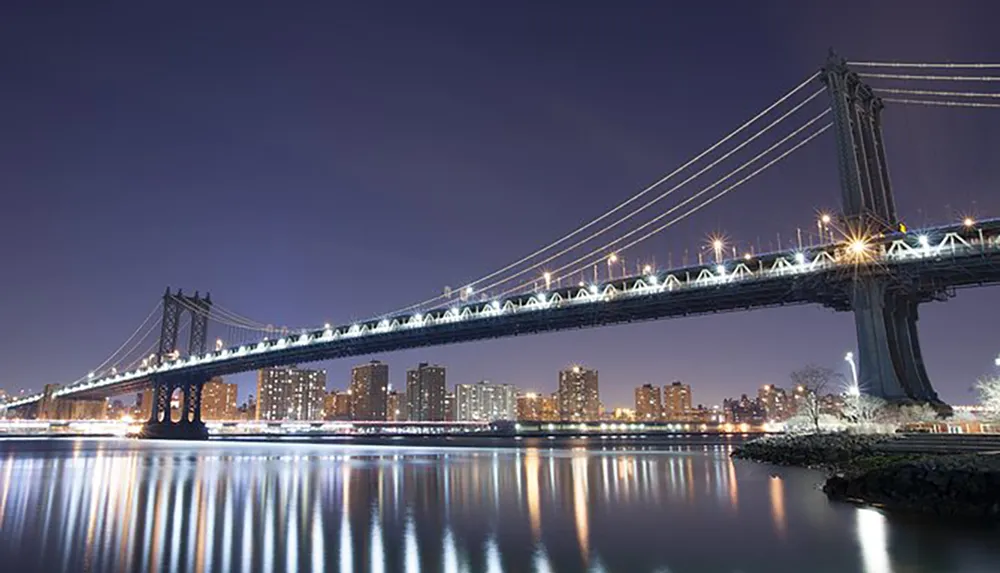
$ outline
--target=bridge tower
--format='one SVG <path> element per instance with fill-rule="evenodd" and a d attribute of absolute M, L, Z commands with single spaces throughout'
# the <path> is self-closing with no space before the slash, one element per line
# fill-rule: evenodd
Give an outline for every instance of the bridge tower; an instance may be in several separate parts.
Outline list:
<path fill-rule="evenodd" d="M 150 417 L 142 428 L 141 436 L 148 438 L 207 439 L 207 429 L 201 419 L 201 408 L 202 392 L 205 380 L 189 377 L 178 378 L 167 375 L 155 377 L 152 383 L 153 398 Z M 161 328 L 157 359 L 160 363 L 179 353 L 178 342 L 181 320 L 185 312 L 190 314 L 191 325 L 188 343 L 188 356 L 205 354 L 208 334 L 208 321 L 212 305 L 210 293 L 202 298 L 197 291 L 193 296 L 184 294 L 179 290 L 173 294 L 168 287 L 163 297 Z M 173 421 L 171 415 L 171 401 L 174 391 L 181 390 L 182 401 L 179 421 Z"/>
<path fill-rule="evenodd" d="M 832 51 L 821 75 L 830 97 L 837 145 L 843 209 L 842 222 L 849 234 L 860 237 L 895 231 L 900 227 L 890 181 L 882 133 L 881 113 L 885 105 L 869 86 Z M 917 328 L 917 305 L 924 300 L 919 294 L 905 292 L 888 277 L 858 275 L 850 293 L 855 317 L 859 354 L 859 381 L 864 392 L 890 400 L 941 403 L 927 376 L 920 349 Z"/>

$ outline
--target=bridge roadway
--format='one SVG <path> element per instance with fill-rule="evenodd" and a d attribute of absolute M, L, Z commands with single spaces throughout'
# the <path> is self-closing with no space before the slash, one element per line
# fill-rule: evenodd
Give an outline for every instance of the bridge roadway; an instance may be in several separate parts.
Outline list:
<path fill-rule="evenodd" d="M 1000 218 L 968 225 L 955 225 L 803 248 L 663 271 L 598 284 L 558 288 L 544 293 L 531 293 L 493 301 L 470 301 L 421 313 L 392 316 L 346 326 L 325 328 L 187 357 L 62 388 L 54 397 L 101 398 L 147 388 L 154 379 L 200 380 L 258 369 L 461 342 L 693 315 L 811 303 L 842 311 L 851 310 L 854 286 L 867 277 L 889 279 L 890 287 L 925 301 L 946 299 L 957 288 L 1000 283 Z M 8 409 L 38 402 L 40 394 L 9 402 Z"/>

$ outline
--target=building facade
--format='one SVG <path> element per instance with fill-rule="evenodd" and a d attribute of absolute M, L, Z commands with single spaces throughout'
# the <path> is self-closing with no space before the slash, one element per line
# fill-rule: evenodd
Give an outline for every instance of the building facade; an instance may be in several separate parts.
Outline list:
<path fill-rule="evenodd" d="M 349 391 L 341 391 L 331 390 L 324 398 L 324 420 L 332 421 L 335 420 L 350 420 L 350 395 Z"/>
<path fill-rule="evenodd" d="M 403 421 L 407 420 L 405 395 L 395 390 L 390 390 L 387 396 L 387 403 L 386 420 L 394 422 Z"/>
<path fill-rule="evenodd" d="M 460 384 L 455 386 L 455 408 L 457 421 L 480 421 L 489 422 L 501 420 L 514 420 L 516 416 L 516 389 L 513 385 L 505 384 L 494 384 L 487 381 L 482 381 L 476 384 Z"/>
<path fill-rule="evenodd" d="M 446 392 L 444 398 L 444 421 L 456 421 L 455 400 L 455 392 Z"/>
<path fill-rule="evenodd" d="M 635 418 L 639 421 L 656 421 L 661 419 L 663 410 L 660 387 L 650 384 L 645 384 L 635 389 Z"/>
<path fill-rule="evenodd" d="M 256 420 L 265 421 L 305 421 L 322 419 L 323 403 L 326 384 L 326 370 L 300 369 L 294 366 L 288 367 L 266 368 L 258 372 Z"/>
<path fill-rule="evenodd" d="M 567 421 L 582 420 L 599 420 L 601 413 L 601 407 L 599 395 L 598 372 L 578 366 L 560 371 L 558 389 L 558 403 L 560 418 Z"/>
<path fill-rule="evenodd" d="M 559 420 L 558 400 L 556 395 L 545 395 L 537 393 L 526 393 L 517 396 L 517 420 L 524 421 L 553 422 Z"/>
<path fill-rule="evenodd" d="M 202 392 L 201 415 L 202 419 L 207 421 L 222 420 L 234 420 L 238 418 L 237 405 L 237 396 L 238 388 L 237 384 L 224 382 L 222 377 L 214 377 L 205 384 Z"/>
<path fill-rule="evenodd" d="M 349 390 L 351 398 L 351 419 L 362 421 L 385 421 L 387 416 L 389 376 L 388 365 L 375 359 L 368 363 L 356 366 L 352 370 L 351 384 Z"/>
<path fill-rule="evenodd" d="M 416 369 L 407 370 L 405 396 L 407 420 L 415 421 L 445 421 L 446 372 L 444 367 L 421 362 Z"/>
<path fill-rule="evenodd" d="M 690 385 L 682 384 L 679 380 L 663 387 L 663 419 L 670 421 L 684 421 L 692 410 L 692 397 Z"/>

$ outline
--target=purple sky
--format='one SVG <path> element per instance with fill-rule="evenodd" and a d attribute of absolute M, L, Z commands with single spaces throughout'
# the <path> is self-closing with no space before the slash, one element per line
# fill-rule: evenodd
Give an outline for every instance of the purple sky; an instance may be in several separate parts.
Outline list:
<path fill-rule="evenodd" d="M 169 286 L 210 291 L 225 306 L 267 323 L 298 325 L 351 321 L 409 304 L 487 273 L 587 222 L 710 145 L 817 69 L 832 45 L 850 59 L 1000 62 L 999 5 L 987 2 L 635 2 L 628 7 L 568 2 L 560 8 L 511 0 L 488 9 L 451 1 L 402 8 L 377 2 L 296 9 L 270 2 L 122 4 L 116 9 L 67 2 L 61 10 L 27 1 L 7 4 L 0 22 L 0 251 L 2 263 L 0 387 L 16 389 L 77 378 L 114 350 Z M 424 360 L 447 365 L 449 385 L 486 378 L 551 392 L 560 368 L 578 362 L 600 370 L 602 397 L 609 406 L 631 404 L 634 386 L 682 379 L 692 385 L 696 402 L 711 404 L 769 382 L 787 385 L 788 372 L 811 361 L 846 371 L 843 354 L 855 345 L 852 316 L 815 307 L 799 307 L 561 333 L 388 354 L 392 384 L 402 386 L 405 368 Z M 965 212 L 1000 217 L 1000 111 L 892 107 L 885 115 L 886 143 L 899 209 L 910 225 L 953 221 Z M 831 133 L 754 181 L 624 256 L 659 261 L 702 246 L 711 231 L 763 244 L 812 226 L 816 209 L 838 207 L 839 192 Z M 973 379 L 989 371 L 1000 348 L 998 290 L 978 289 L 920 309 L 924 351 L 932 379 L 946 402 L 969 403 Z M 325 363 L 332 387 L 343 387 L 358 359 Z M 253 374 L 239 377 L 245 392 L 253 385 Z"/>

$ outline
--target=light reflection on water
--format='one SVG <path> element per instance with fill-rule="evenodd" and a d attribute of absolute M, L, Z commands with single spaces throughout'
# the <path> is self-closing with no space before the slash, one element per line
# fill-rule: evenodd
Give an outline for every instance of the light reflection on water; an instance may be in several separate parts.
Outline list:
<path fill-rule="evenodd" d="M 581 449 L 448 449 L 280 444 L 175 444 L 126 441 L 0 441 L 0 571 L 185 571 L 492 572 L 815 571 L 884 573 L 894 571 L 994 571 L 1000 555 L 996 529 L 965 530 L 889 519 L 873 510 L 829 503 L 816 488 L 820 475 L 806 470 L 780 469 L 729 460 L 727 447 L 715 445 L 608 451 Z"/>

